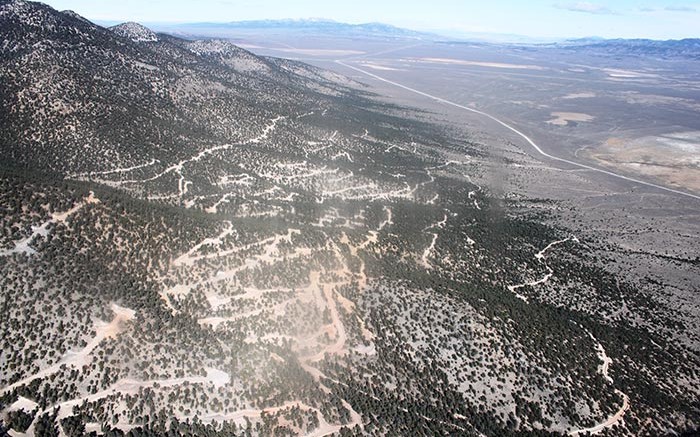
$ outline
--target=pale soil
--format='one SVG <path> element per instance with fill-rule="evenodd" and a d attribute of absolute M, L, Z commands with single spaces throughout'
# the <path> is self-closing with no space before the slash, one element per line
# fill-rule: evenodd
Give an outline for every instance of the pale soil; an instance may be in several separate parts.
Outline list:
<path fill-rule="evenodd" d="M 58 407 L 58 411 L 57 421 L 70 416 L 73 412 L 73 407 L 78 406 L 86 402 L 94 402 L 120 393 L 134 396 L 138 394 L 140 389 L 148 387 L 152 388 L 156 385 L 163 387 L 170 387 L 185 384 L 183 383 L 198 384 L 212 384 L 216 387 L 220 387 L 222 383 L 227 383 L 230 377 L 225 372 L 214 369 L 207 369 L 207 377 L 187 377 L 159 380 L 139 381 L 127 378 L 121 379 L 107 389 L 99 391 L 93 394 L 53 405 L 38 413 L 37 417 Z M 17 435 L 35 436 L 34 426 L 34 422 L 25 433 Z M 118 423 L 119 427 L 123 430 L 127 430 L 133 427 L 127 423 Z M 204 421 L 206 418 L 199 417 Z"/>
<path fill-rule="evenodd" d="M 536 65 L 501 63 L 470 61 L 457 59 L 441 58 L 435 58 L 427 57 L 425 58 L 418 58 L 410 59 L 410 61 L 447 64 L 458 65 L 474 66 L 494 68 L 509 69 L 545 70 L 545 68 Z"/>
<path fill-rule="evenodd" d="M 602 70 L 612 78 L 625 79 L 625 78 L 630 79 L 649 78 L 658 77 L 658 75 L 654 74 L 636 71 L 619 69 L 612 69 L 608 68 Z"/>
<path fill-rule="evenodd" d="M 559 126 L 566 126 L 570 121 L 577 122 L 589 122 L 595 119 L 595 117 L 587 114 L 582 113 L 560 112 L 552 112 L 551 115 L 553 118 L 546 123 Z"/>
<path fill-rule="evenodd" d="M 406 70 L 386 66 L 373 63 L 363 62 L 362 65 L 369 68 L 377 70 L 386 71 L 404 71 Z"/>
<path fill-rule="evenodd" d="M 275 50 L 284 52 L 288 52 L 308 55 L 315 56 L 339 56 L 360 55 L 365 53 L 364 51 L 350 50 L 326 49 L 308 49 L 286 48 L 276 48 Z"/>
<path fill-rule="evenodd" d="M 700 135 L 696 132 L 679 132 L 674 134 L 634 139 L 610 138 L 605 143 L 587 148 L 584 152 L 589 157 L 606 165 L 655 178 L 667 184 L 687 189 L 696 192 L 700 192 Z"/>
<path fill-rule="evenodd" d="M 13 411 L 23 410 L 27 412 L 30 412 L 37 408 L 38 404 L 31 400 L 21 396 L 19 396 L 17 401 L 14 402 L 7 410 L 8 412 Z"/>
<path fill-rule="evenodd" d="M 37 379 L 44 378 L 60 371 L 63 366 L 69 366 L 79 368 L 90 363 L 92 359 L 91 356 L 92 351 L 106 338 L 113 338 L 125 329 L 125 323 L 135 318 L 135 311 L 112 303 L 111 308 L 115 315 L 111 322 L 96 321 L 96 334 L 87 344 L 84 348 L 78 351 L 68 351 L 65 355 L 59 362 L 32 375 L 26 377 L 6 387 L 0 389 L 0 394 L 4 394 L 16 388 L 27 384 Z"/>
<path fill-rule="evenodd" d="M 579 93 L 574 93 L 568 94 L 560 98 L 565 99 L 575 99 L 588 98 L 592 98 L 596 97 L 596 94 L 591 92 L 583 92 Z"/>
<path fill-rule="evenodd" d="M 0 250 L 0 256 L 7 256 L 13 253 L 25 253 L 29 256 L 37 252 L 31 245 L 35 238 L 41 236 L 47 236 L 49 232 L 49 227 L 54 224 L 65 223 L 68 217 L 82 209 L 85 205 L 99 203 L 99 199 L 95 197 L 94 193 L 90 192 L 89 196 L 84 199 L 69 210 L 62 212 L 54 212 L 49 220 L 38 226 L 33 226 L 31 235 L 24 239 L 17 241 L 14 248 L 7 250 Z"/>

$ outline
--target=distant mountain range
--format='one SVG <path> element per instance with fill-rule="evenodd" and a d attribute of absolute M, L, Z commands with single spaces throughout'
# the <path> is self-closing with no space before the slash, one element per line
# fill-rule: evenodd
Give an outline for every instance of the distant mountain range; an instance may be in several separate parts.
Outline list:
<path fill-rule="evenodd" d="M 298 20 L 286 19 L 284 20 L 261 20 L 218 23 L 207 22 L 175 24 L 152 24 L 151 27 L 157 30 L 174 34 L 202 37 L 232 37 L 261 32 L 277 34 L 319 34 L 336 38 L 357 37 L 387 39 L 407 39 L 426 40 L 445 39 L 436 34 L 405 29 L 382 23 L 374 23 L 352 24 L 323 19 L 306 19 Z"/>
<path fill-rule="evenodd" d="M 552 47 L 570 50 L 585 50 L 605 55 L 624 56 L 650 56 L 667 59 L 674 58 L 700 59 L 700 39 L 669 40 L 665 41 L 646 39 L 607 39 L 596 37 L 563 40 L 539 39 L 516 35 L 477 33 L 458 33 L 444 31 L 424 32 L 407 29 L 381 23 L 350 24 L 326 19 L 287 19 L 283 20 L 267 20 L 239 21 L 219 23 L 209 22 L 174 24 L 149 24 L 152 29 L 179 36 L 203 38 L 233 38 L 264 34 L 271 36 L 317 36 L 326 39 L 349 38 L 454 42 L 471 42 L 528 45 L 536 47 Z"/>
<path fill-rule="evenodd" d="M 574 50 L 583 50 L 612 55 L 637 56 L 648 56 L 665 59 L 700 59 L 700 39 L 664 40 L 666 41 L 646 39 L 616 39 L 586 38 L 585 39 L 571 40 L 556 44 L 556 46 Z"/>

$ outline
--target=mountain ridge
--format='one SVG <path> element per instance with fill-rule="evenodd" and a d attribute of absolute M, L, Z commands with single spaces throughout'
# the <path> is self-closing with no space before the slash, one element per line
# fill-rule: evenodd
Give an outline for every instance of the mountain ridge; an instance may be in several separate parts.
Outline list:
<path fill-rule="evenodd" d="M 323 18 L 295 18 L 281 19 L 247 20 L 233 21 L 211 21 L 176 23 L 152 23 L 152 27 L 169 31 L 198 29 L 203 30 L 209 29 L 213 35 L 215 31 L 232 30 L 246 31 L 268 29 L 294 32 L 309 31 L 318 31 L 322 32 L 335 31 L 358 34 L 364 33 L 368 36 L 380 36 L 380 35 L 442 41 L 461 41 L 490 42 L 489 34 L 494 37 L 493 43 L 534 45 L 567 44 L 621 43 L 654 44 L 681 42 L 688 43 L 699 40 L 693 37 L 670 39 L 630 38 L 600 37 L 593 36 L 589 37 L 573 38 L 564 36 L 558 37 L 537 38 L 526 35 L 461 31 L 462 36 L 455 35 L 453 30 L 436 28 L 426 31 L 397 26 L 381 22 L 373 22 L 351 23 Z"/>
<path fill-rule="evenodd" d="M 2 73 L 6 80 L 0 96 L 0 116 L 7 128 L 0 135 L 0 141 L 13 147 L 10 156 L 16 161 L 26 163 L 47 158 L 51 153 L 46 149 L 66 145 L 65 152 L 46 162 L 57 170 L 63 168 L 71 173 L 89 169 L 86 159 L 96 160 L 106 149 L 110 158 L 127 166 L 140 155 L 150 156 L 170 149 L 174 157 L 192 148 L 193 144 L 215 141 L 238 141 L 234 133 L 249 114 L 258 113 L 264 101 L 272 111 L 275 107 L 298 106 L 320 99 L 331 99 L 348 91 L 340 76 L 320 75 L 315 67 L 300 63 L 296 72 L 286 67 L 289 63 L 259 57 L 226 41 L 191 41 L 163 35 L 158 37 L 144 26 L 128 23 L 106 29 L 74 16 L 56 11 L 44 4 L 15 0 L 0 2 L 0 38 L 6 41 L 2 55 Z M 230 120 L 227 129 L 192 110 L 195 101 L 223 119 Z M 35 71 L 34 77 L 26 76 L 25 71 Z"/>
<path fill-rule="evenodd" d="M 663 40 L 641 39 L 588 39 L 570 40 L 553 46 L 566 50 L 576 50 L 581 51 L 585 50 L 595 54 L 600 54 L 612 56 L 619 56 L 619 55 L 640 57 L 649 56 L 662 59 L 685 59 L 700 60 L 700 38 L 690 38 Z"/>

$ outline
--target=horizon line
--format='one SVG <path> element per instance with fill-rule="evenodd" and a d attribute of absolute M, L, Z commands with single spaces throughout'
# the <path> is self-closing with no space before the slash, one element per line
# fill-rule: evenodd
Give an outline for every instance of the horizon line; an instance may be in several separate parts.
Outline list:
<path fill-rule="evenodd" d="M 511 37 L 515 39 L 525 39 L 533 41 L 549 42 L 587 40 L 599 40 L 603 41 L 620 40 L 643 40 L 664 42 L 700 39 L 700 36 L 688 36 L 680 38 L 623 37 L 603 37 L 595 35 L 583 36 L 534 36 L 523 34 L 513 34 L 498 32 L 475 31 L 460 29 L 439 28 L 421 29 L 400 26 L 380 21 L 363 21 L 359 22 L 341 21 L 329 18 L 318 17 L 300 18 L 265 19 L 266 18 L 244 20 L 222 21 L 141 21 L 130 19 L 123 20 L 107 19 L 92 19 L 84 17 L 97 24 L 102 24 L 110 26 L 131 22 L 137 23 L 147 27 L 151 25 L 158 26 L 175 26 L 208 24 L 213 25 L 228 25 L 244 23 L 273 22 L 281 23 L 288 22 L 305 23 L 331 23 L 343 25 L 358 26 L 377 24 L 392 27 L 397 29 L 443 37 L 452 38 L 468 41 L 472 38 L 478 39 L 478 36 Z M 504 44 L 508 40 L 496 41 Z"/>

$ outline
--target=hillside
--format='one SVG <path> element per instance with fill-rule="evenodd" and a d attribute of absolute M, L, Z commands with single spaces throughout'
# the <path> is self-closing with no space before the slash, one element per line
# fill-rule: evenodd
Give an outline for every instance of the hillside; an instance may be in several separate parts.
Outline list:
<path fill-rule="evenodd" d="M 204 146 L 216 142 L 239 142 L 261 127 L 263 117 L 280 112 L 291 113 L 329 104 L 329 98 L 347 93 L 346 84 L 319 76 L 310 66 L 295 70 L 279 62 L 259 58 L 224 41 L 191 42 L 163 35 L 159 39 L 147 29 L 130 24 L 105 29 L 70 14 L 53 11 L 47 6 L 26 2 L 2 2 L 0 37 L 5 41 L 0 72 L 4 84 L 0 98 L 0 118 L 4 126 L 0 140 L 12 149 L 7 151 L 15 162 L 27 165 L 34 163 L 65 173 L 104 169 L 105 165 L 127 167 L 145 160 L 186 156 Z"/>
<path fill-rule="evenodd" d="M 351 79 L 295 61 L 259 57 L 223 40 L 186 41 L 130 23 L 107 29 L 37 2 L 0 1 L 0 154 L 0 308 L 0 435 L 8 429 L 14 435 L 311 435 L 578 435 L 602 429 L 610 435 L 649 435 L 688 430 L 700 423 L 697 338 L 650 286 L 607 270 L 620 250 L 600 241 L 579 239 L 568 230 L 544 224 L 546 214 L 558 214 L 560 206 L 546 199 L 499 199 L 477 183 L 492 164 L 504 161 L 456 128 L 429 123 L 426 114 L 381 103 Z M 692 269 L 698 260 L 677 260 Z M 598 257 L 604 245 L 611 259 Z"/>

